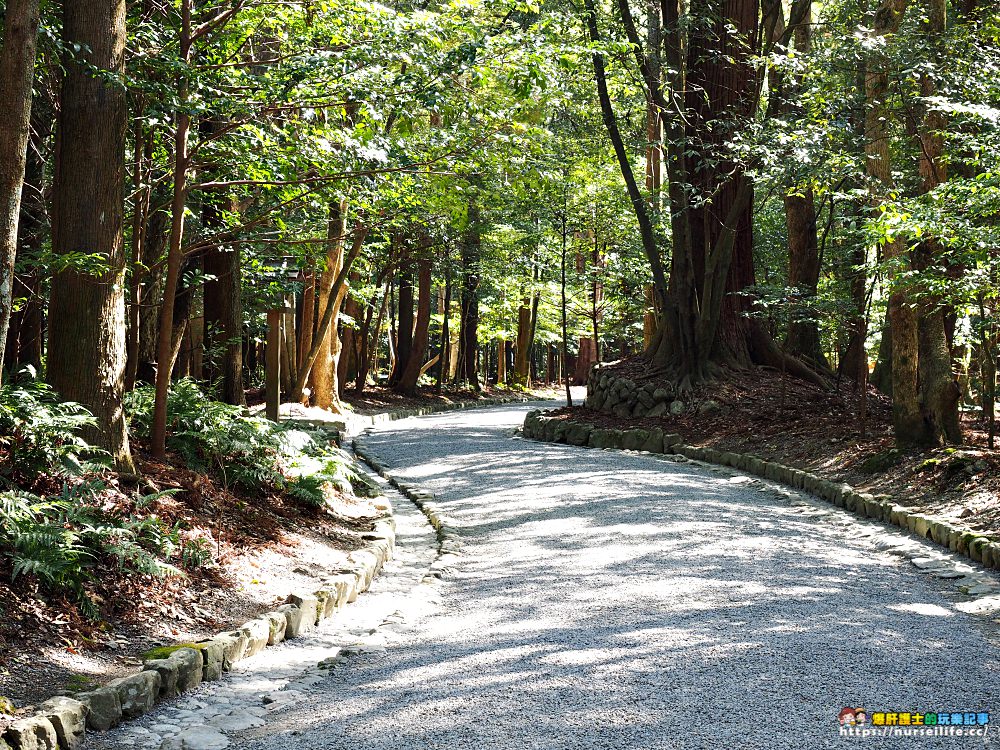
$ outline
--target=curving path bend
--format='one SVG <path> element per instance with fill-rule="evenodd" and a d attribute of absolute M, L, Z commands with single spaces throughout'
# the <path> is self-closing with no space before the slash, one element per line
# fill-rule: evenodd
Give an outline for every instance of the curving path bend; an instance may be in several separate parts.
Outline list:
<path fill-rule="evenodd" d="M 267 723 L 232 735 L 232 746 L 251 750 L 448 749 L 685 750 L 696 748 L 846 748 L 874 742 L 881 748 L 992 747 L 994 737 L 842 737 L 837 728 L 837 714 L 844 705 L 889 711 L 989 711 L 1000 724 L 1000 651 L 991 640 L 993 623 L 955 610 L 961 597 L 950 583 L 923 574 L 907 561 L 878 549 L 878 536 L 894 533 L 816 502 L 790 497 L 729 470 L 714 470 L 644 454 L 590 450 L 525 441 L 513 436 L 530 404 L 395 421 L 368 435 L 363 442 L 403 480 L 432 491 L 463 537 L 464 555 L 438 588 L 442 603 L 398 628 L 387 649 L 363 652 L 302 689 L 295 703 L 267 717 Z"/>

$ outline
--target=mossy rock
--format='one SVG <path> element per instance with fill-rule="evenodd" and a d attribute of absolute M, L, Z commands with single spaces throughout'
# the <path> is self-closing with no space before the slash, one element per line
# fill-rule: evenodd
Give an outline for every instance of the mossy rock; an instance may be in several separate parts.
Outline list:
<path fill-rule="evenodd" d="M 144 661 L 167 659 L 176 651 L 180 649 L 187 648 L 200 651 L 205 647 L 205 643 L 183 643 L 173 645 L 154 648 L 142 654 L 140 658 Z"/>
<path fill-rule="evenodd" d="M 869 474 L 876 474 L 886 471 L 896 465 L 903 454 L 895 448 L 872 455 L 860 465 L 859 469 L 862 473 Z"/>

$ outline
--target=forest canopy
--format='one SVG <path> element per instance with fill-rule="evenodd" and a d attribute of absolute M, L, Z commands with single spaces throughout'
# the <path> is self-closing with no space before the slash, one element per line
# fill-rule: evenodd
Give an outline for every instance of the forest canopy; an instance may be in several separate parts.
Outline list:
<path fill-rule="evenodd" d="M 892 395 L 895 439 L 902 446 L 960 443 L 962 410 L 976 410 L 992 434 L 996 385 L 1000 164 L 1000 19 L 982 0 L 832 0 L 690 0 L 520 3 L 497 0 L 384 4 L 346 0 L 315 2 L 159 2 L 7 0 L 0 57 L 0 320 L 5 382 L 24 377 L 25 366 L 93 415 L 82 431 L 126 473 L 134 472 L 124 398 L 142 382 L 156 387 L 148 441 L 154 456 L 166 451 L 170 384 L 181 377 L 201 381 L 215 399 L 236 405 L 262 398 L 269 371 L 281 398 L 339 411 L 343 394 L 382 385 L 411 396 L 422 387 L 585 380 L 593 362 L 632 359 L 683 389 L 762 366 L 829 388 L 846 382 Z"/>

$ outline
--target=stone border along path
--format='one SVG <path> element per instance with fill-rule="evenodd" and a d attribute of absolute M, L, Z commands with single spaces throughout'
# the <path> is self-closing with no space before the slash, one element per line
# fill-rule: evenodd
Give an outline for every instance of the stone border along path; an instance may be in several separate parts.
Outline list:
<path fill-rule="evenodd" d="M 909 510 L 893 502 L 891 497 L 857 492 L 851 485 L 829 481 L 817 475 L 753 456 L 684 445 L 680 435 L 668 433 L 659 428 L 620 430 L 596 428 L 588 423 L 545 417 L 545 409 L 528 411 L 522 427 L 522 437 L 543 442 L 563 443 L 572 446 L 663 454 L 665 459 L 713 468 L 724 467 L 754 475 L 771 483 L 771 488 L 803 508 L 802 512 L 818 517 L 833 516 L 836 512 L 810 499 L 817 497 L 855 515 L 896 526 L 919 537 L 920 541 L 893 531 L 879 535 L 875 542 L 877 548 L 908 559 L 921 571 L 952 582 L 961 593 L 976 598 L 956 605 L 959 611 L 992 618 L 1000 617 L 1000 581 L 974 566 L 956 560 L 954 555 L 927 546 L 926 542 L 932 542 L 989 567 L 1000 568 L 1000 544 L 989 538 Z"/>
<path fill-rule="evenodd" d="M 221 680 L 237 663 L 283 641 L 303 637 L 358 598 L 358 594 L 367 591 L 385 563 L 392 560 L 396 537 L 392 505 L 386 505 L 387 516 L 376 522 L 374 531 L 364 535 L 368 546 L 349 555 L 353 568 L 331 572 L 323 587 L 314 592 L 292 592 L 285 605 L 250 621 L 239 628 L 196 643 L 194 648 L 176 647 L 167 658 L 145 661 L 142 671 L 73 697 L 57 696 L 41 703 L 34 714 L 14 721 L 0 737 L 0 750 L 75 750 L 85 743 L 86 730 L 103 732 L 149 713 L 159 703 L 197 688 L 201 683 Z M 399 490 L 421 508 L 438 534 L 438 554 L 424 579 L 439 579 L 460 548 L 446 525 L 439 521 L 423 494 L 404 486 Z M 529 401 L 527 397 L 515 396 L 456 402 L 361 416 L 356 421 L 373 426 L 391 421 L 445 411 Z M 193 727 L 183 737 L 178 729 L 179 744 L 171 745 L 172 739 L 164 740 L 164 747 L 203 747 L 209 750 L 229 744 L 218 727 Z M 240 722 L 223 723 L 223 729 Z M 147 731 L 149 737 L 159 737 Z"/>
<path fill-rule="evenodd" d="M 220 681 L 203 684 L 196 689 L 165 704 L 136 721 L 90 739 L 88 750 L 220 750 L 230 745 L 232 733 L 267 724 L 284 711 L 299 704 L 305 692 L 325 679 L 329 672 L 346 659 L 384 651 L 396 632 L 407 628 L 410 621 L 437 603 L 436 579 L 425 586 L 426 572 L 437 553 L 435 534 L 418 508 L 397 494 L 381 478 L 371 478 L 394 498 L 396 526 L 396 552 L 362 598 L 312 631 L 239 663 Z"/>

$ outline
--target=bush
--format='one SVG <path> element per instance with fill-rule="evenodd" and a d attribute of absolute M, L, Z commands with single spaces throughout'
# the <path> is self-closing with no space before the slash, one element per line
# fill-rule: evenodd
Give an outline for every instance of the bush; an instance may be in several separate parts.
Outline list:
<path fill-rule="evenodd" d="M 71 402 L 60 402 L 54 391 L 46 384 L 36 379 L 34 371 L 29 368 L 17 374 L 13 382 L 0 387 L 0 476 L 31 480 L 44 473 L 78 475 L 97 468 L 105 468 L 110 464 L 106 453 L 88 444 L 79 434 L 81 428 L 96 424 L 93 417 L 82 405 Z"/>
<path fill-rule="evenodd" d="M 175 555 L 179 541 L 178 527 L 168 527 L 156 516 L 142 513 L 126 514 L 102 508 L 100 496 L 107 488 L 95 479 L 74 485 L 65 484 L 59 496 L 45 498 L 22 491 L 0 492 L 0 551 L 11 560 L 11 580 L 30 575 L 51 590 L 72 592 L 85 615 L 93 619 L 99 614 L 84 585 L 96 579 L 102 566 L 114 565 L 120 573 L 164 577 L 183 574 L 168 561 Z M 139 511 L 165 492 L 141 498 L 137 505 Z"/>
<path fill-rule="evenodd" d="M 360 493 L 371 494 L 370 484 L 353 467 L 351 458 L 329 443 L 328 436 L 321 431 L 307 430 L 249 415 L 242 408 L 214 401 L 207 397 L 193 380 L 183 379 L 174 384 L 168 396 L 168 447 L 179 455 L 191 469 L 216 475 L 227 487 L 235 486 L 251 492 L 282 490 L 309 505 L 321 506 L 326 503 L 325 485 L 346 491 L 357 489 Z M 133 431 L 141 438 L 148 439 L 151 431 L 154 396 L 153 387 L 142 387 L 127 396 L 126 409 Z"/>

